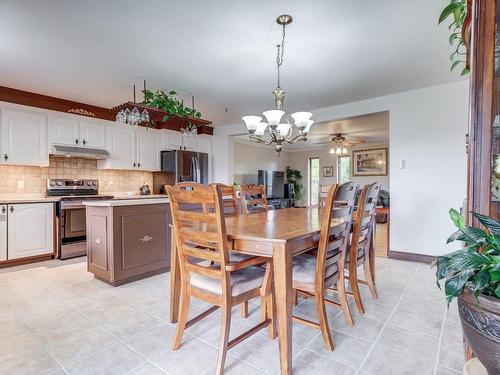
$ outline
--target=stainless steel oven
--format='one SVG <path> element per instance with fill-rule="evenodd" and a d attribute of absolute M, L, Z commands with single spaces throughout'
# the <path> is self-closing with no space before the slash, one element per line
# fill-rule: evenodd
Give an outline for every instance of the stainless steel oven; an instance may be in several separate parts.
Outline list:
<path fill-rule="evenodd" d="M 98 194 L 98 180 L 68 179 L 48 179 L 47 196 L 59 196 L 61 198 L 56 207 L 58 227 L 58 258 L 65 259 L 86 255 L 86 209 L 82 202 L 97 199 L 112 199 L 114 196 L 103 196 Z"/>

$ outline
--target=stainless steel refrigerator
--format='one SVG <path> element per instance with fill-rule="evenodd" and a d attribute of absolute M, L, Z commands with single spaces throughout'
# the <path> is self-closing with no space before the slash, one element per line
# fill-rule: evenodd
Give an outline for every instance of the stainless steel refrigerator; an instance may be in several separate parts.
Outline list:
<path fill-rule="evenodd" d="M 203 184 L 208 184 L 208 154 L 204 153 L 181 150 L 175 150 L 173 151 L 165 151 L 161 152 L 161 171 L 171 176 L 171 184 L 182 182 L 197 182 Z"/>

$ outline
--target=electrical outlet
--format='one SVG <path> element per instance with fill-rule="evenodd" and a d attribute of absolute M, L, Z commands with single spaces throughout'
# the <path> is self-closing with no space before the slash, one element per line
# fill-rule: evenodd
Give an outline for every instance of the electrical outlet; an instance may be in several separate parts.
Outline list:
<path fill-rule="evenodd" d="M 406 160 L 400 160 L 400 169 L 406 169 Z"/>
<path fill-rule="evenodd" d="M 24 188 L 24 180 L 17 180 L 17 188 L 22 189 Z"/>

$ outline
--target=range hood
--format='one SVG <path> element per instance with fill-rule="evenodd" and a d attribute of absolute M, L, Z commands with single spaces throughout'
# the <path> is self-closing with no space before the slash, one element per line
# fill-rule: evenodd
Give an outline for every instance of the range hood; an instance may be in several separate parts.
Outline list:
<path fill-rule="evenodd" d="M 59 145 L 54 145 L 52 155 L 60 156 L 73 157 L 92 159 L 106 159 L 110 157 L 109 151 L 103 149 L 89 148 Z"/>

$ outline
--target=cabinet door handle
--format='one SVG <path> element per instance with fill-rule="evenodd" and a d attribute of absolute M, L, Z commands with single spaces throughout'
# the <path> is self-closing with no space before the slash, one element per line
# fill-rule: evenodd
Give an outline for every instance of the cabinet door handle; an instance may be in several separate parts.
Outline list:
<path fill-rule="evenodd" d="M 77 139 L 75 139 L 75 144 L 78 144 L 79 142 L 79 140 Z"/>
<path fill-rule="evenodd" d="M 142 165 L 139 163 L 137 163 L 137 167 L 140 167 Z"/>
<path fill-rule="evenodd" d="M 82 142 L 84 146 L 85 144 L 86 146 L 86 142 L 87 143 L 85 139 L 84 138 Z"/>
<path fill-rule="evenodd" d="M 6 154 L 4 154 L 4 160 L 7 161 L 8 159 L 8 155 Z"/>
<path fill-rule="evenodd" d="M 1 214 L 5 214 L 6 210 L 5 206 L 2 206 L 1 212 L 3 213 Z"/>
<path fill-rule="evenodd" d="M 11 204 L 10 208 L 10 212 L 13 213 L 14 212 L 14 208 Z"/>
<path fill-rule="evenodd" d="M 133 165 L 133 167 L 136 167 L 136 162 L 134 162 Z"/>

